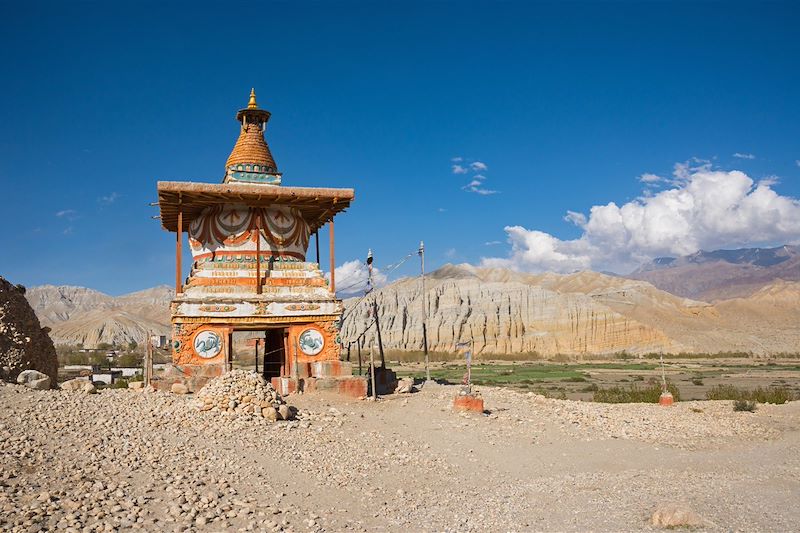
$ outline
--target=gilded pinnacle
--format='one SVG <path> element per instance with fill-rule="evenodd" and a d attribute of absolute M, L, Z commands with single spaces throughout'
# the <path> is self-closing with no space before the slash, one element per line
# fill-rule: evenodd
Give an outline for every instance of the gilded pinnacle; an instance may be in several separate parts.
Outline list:
<path fill-rule="evenodd" d="M 257 109 L 258 107 L 257 103 L 256 102 L 256 96 L 254 88 L 251 88 L 251 91 L 249 100 L 248 105 L 248 109 Z"/>

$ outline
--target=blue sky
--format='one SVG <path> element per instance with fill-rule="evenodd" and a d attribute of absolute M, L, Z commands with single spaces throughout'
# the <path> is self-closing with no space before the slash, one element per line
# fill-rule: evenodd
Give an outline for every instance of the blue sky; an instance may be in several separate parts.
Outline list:
<path fill-rule="evenodd" d="M 20 2 L 4 5 L 0 25 L 3 119 L 0 123 L 0 177 L 7 195 L 0 216 L 6 233 L 1 274 L 17 284 L 83 284 L 115 295 L 173 280 L 174 240 L 153 219 L 157 180 L 219 181 L 239 129 L 234 117 L 255 86 L 261 106 L 273 112 L 266 135 L 286 185 L 355 187 L 357 201 L 336 221 L 337 264 L 363 258 L 371 246 L 379 267 L 398 260 L 425 239 L 429 269 L 452 261 L 529 270 L 624 269 L 643 258 L 697 247 L 783 244 L 798 241 L 800 182 L 800 31 L 800 8 L 790 3 L 338 3 L 149 4 Z M 717 209 L 707 203 L 738 187 L 738 196 Z M 613 202 L 627 219 L 615 226 L 613 209 L 590 210 Z M 676 222 L 671 218 L 688 202 L 695 211 Z M 415 263 L 394 275 L 417 273 Z M 663 232 L 685 225 L 685 233 Z M 468 172 L 453 173 L 455 163 Z"/>

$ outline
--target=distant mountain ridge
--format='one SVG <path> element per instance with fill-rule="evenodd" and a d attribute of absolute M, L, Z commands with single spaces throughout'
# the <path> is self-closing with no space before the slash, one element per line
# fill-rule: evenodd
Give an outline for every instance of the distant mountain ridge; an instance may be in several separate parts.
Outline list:
<path fill-rule="evenodd" d="M 51 328 L 50 335 L 55 344 L 83 345 L 87 347 L 94 347 L 101 343 L 124 345 L 132 341 L 143 342 L 150 333 L 164 335 L 169 333 L 169 305 L 174 296 L 174 290 L 167 286 L 160 286 L 115 297 L 86 287 L 44 285 L 27 288 L 26 297 L 42 323 Z"/>
<path fill-rule="evenodd" d="M 723 301 L 715 305 L 670 294 L 646 282 L 585 271 L 564 275 L 550 273 L 530 274 L 503 269 L 488 269 L 465 265 L 444 265 L 426 279 L 426 320 L 428 347 L 435 351 L 453 351 L 457 342 L 472 341 L 477 353 L 488 354 L 538 353 L 542 355 L 568 354 L 577 356 L 619 353 L 670 352 L 751 352 L 762 355 L 797 351 L 800 344 L 800 302 L 792 298 L 800 292 L 800 283 L 778 281 L 764 286 L 751 297 Z M 375 291 L 380 313 L 383 344 L 387 350 L 422 350 L 422 305 L 419 279 L 405 278 Z M 353 342 L 364 334 L 365 347 L 377 343 L 375 328 L 367 329 L 372 320 L 369 307 L 358 297 L 344 301 L 348 315 L 340 335 L 345 343 Z"/>
<path fill-rule="evenodd" d="M 698 352 L 741 351 L 758 353 L 797 352 L 800 345 L 800 246 L 786 246 L 777 248 L 699 252 L 686 257 L 657 259 L 625 277 L 586 271 L 567 275 L 523 273 L 501 268 L 491 269 L 467 265 L 446 265 L 426 276 L 428 342 L 432 350 L 452 351 L 456 339 L 476 339 L 476 350 L 486 353 L 521 353 L 535 350 L 540 353 L 598 354 L 619 352 L 676 351 Z M 26 297 L 56 344 L 95 346 L 101 343 L 143 342 L 149 333 L 169 334 L 169 306 L 175 291 L 166 285 L 115 297 L 84 287 L 45 285 L 27 288 Z M 383 340 L 388 349 L 416 350 L 421 347 L 421 307 L 419 278 L 403 278 L 374 292 L 380 306 Z M 344 300 L 348 313 L 341 336 L 346 343 L 358 337 L 370 319 L 366 306 L 355 298 Z M 374 342 L 374 329 L 366 335 L 368 342 Z"/>
<path fill-rule="evenodd" d="M 700 251 L 690 255 L 675 258 L 669 257 L 657 258 L 634 271 L 625 277 L 651 282 L 656 287 L 676 295 L 710 301 L 750 296 L 768 284 L 781 280 L 786 281 L 800 281 L 800 247 L 792 244 L 773 248 L 751 248 L 731 250 Z"/>

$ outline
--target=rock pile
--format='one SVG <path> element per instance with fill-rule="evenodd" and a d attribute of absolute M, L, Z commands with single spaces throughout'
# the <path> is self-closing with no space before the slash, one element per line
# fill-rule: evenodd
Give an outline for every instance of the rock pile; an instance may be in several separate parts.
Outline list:
<path fill-rule="evenodd" d="M 38 382 L 40 388 L 48 388 L 57 382 L 58 363 L 54 345 L 48 334 L 50 328 L 43 328 L 25 296 L 26 289 L 20 285 L 14 285 L 0 276 L 0 378 L 15 382 L 22 371 L 35 370 L 50 377 L 46 387 L 43 380 Z M 23 378 L 26 384 L 33 378 Z"/>
<path fill-rule="evenodd" d="M 264 380 L 262 376 L 254 372 L 238 369 L 229 372 L 208 382 L 197 394 L 198 399 L 197 403 L 200 411 L 219 411 L 244 415 L 261 416 L 269 421 L 286 420 L 293 418 L 295 410 L 289 407 L 271 385 Z"/>

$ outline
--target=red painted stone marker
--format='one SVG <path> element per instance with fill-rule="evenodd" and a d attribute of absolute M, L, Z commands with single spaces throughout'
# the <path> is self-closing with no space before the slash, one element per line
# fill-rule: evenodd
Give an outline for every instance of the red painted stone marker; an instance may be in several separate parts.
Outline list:
<path fill-rule="evenodd" d="M 484 409 L 484 402 L 481 396 L 475 393 L 465 394 L 461 393 L 454 400 L 453 406 L 454 410 L 461 411 L 469 411 L 483 413 Z"/>

